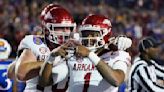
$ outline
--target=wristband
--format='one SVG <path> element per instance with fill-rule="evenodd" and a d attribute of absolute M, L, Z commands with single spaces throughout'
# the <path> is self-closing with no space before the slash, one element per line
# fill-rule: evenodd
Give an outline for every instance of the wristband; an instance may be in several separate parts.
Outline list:
<path fill-rule="evenodd" d="M 94 65 L 97 65 L 101 59 L 99 59 L 101 58 L 97 56 L 94 52 L 90 52 L 88 58 L 92 61 L 90 62 L 94 63 Z"/>

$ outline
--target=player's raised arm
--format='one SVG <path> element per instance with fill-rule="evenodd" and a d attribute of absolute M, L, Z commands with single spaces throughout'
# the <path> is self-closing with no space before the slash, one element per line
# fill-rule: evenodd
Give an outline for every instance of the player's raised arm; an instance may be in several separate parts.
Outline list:
<path fill-rule="evenodd" d="M 77 53 L 85 57 L 88 57 L 91 61 L 95 65 L 97 69 L 103 77 L 107 81 L 112 85 L 114 86 L 118 86 L 124 81 L 125 75 L 123 71 L 118 69 L 111 69 L 113 68 L 109 66 L 104 62 L 106 61 L 104 61 L 98 56 L 93 52 L 89 51 L 85 46 L 79 45 L 76 50 L 76 54 Z"/>
<path fill-rule="evenodd" d="M 38 74 L 39 76 L 39 71 L 41 67 L 41 64 L 42 66 L 43 62 L 37 62 L 37 59 L 36 58 L 30 49 L 24 49 L 18 60 L 16 64 L 16 75 L 19 80 L 24 81 L 25 81 L 32 78 L 37 76 Z"/>
<path fill-rule="evenodd" d="M 95 65 L 98 71 L 105 80 L 110 84 L 114 86 L 118 86 L 124 81 L 126 73 L 127 67 L 127 60 L 125 59 L 129 58 L 129 54 L 123 51 L 130 47 L 132 43 L 130 39 L 126 37 L 122 36 L 116 37 L 112 43 L 118 49 L 113 50 L 113 47 L 112 49 L 107 51 L 102 53 L 101 52 L 102 50 L 103 52 L 102 47 L 104 47 L 106 42 L 107 44 L 111 35 L 111 23 L 109 19 L 102 15 L 89 15 L 83 20 L 82 24 L 79 28 L 80 40 L 82 44 L 75 44 L 77 45 L 76 50 L 76 54 L 80 54 L 79 55 L 84 57 L 88 57 L 91 62 Z M 101 49 L 101 51 L 99 52 L 102 56 L 103 57 L 96 56 L 98 55 L 94 52 L 98 50 Z M 125 55 L 125 57 L 122 57 L 122 55 Z"/>
<path fill-rule="evenodd" d="M 51 51 L 51 53 L 48 59 L 44 63 L 41 68 L 39 76 L 39 85 L 43 87 L 50 85 L 54 84 L 52 83 L 57 83 L 65 78 L 68 72 L 68 69 L 66 64 L 65 59 L 67 53 L 65 49 L 65 46 L 61 46 Z"/>

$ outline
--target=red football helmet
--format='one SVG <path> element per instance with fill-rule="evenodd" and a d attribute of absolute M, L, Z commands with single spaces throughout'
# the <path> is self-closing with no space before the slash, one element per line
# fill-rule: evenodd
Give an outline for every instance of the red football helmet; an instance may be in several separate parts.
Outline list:
<path fill-rule="evenodd" d="M 79 29 L 80 37 L 81 35 L 81 40 L 82 44 L 90 48 L 91 49 L 93 49 L 101 47 L 106 43 L 107 43 L 109 38 L 111 34 L 111 27 L 112 29 L 111 23 L 109 19 L 102 15 L 90 15 L 88 16 L 83 20 L 81 25 Z"/>
<path fill-rule="evenodd" d="M 62 7 L 60 5 L 54 4 L 50 4 L 46 6 L 42 11 L 40 17 L 41 21 L 44 22 L 44 18 L 47 12 L 54 7 Z"/>
<path fill-rule="evenodd" d="M 43 27 L 44 25 L 45 31 L 44 29 L 45 33 L 45 38 L 49 40 L 51 42 L 57 44 L 62 44 L 66 41 L 65 40 L 69 38 L 70 34 L 71 33 L 66 31 L 62 32 L 61 31 L 59 32 L 54 30 L 58 29 L 62 29 L 60 28 L 67 29 L 65 28 L 69 29 L 68 28 L 72 31 L 75 29 L 76 25 L 76 23 L 74 23 L 73 17 L 71 15 L 67 10 L 62 7 L 61 6 L 52 4 L 53 5 L 49 5 L 42 11 L 41 18 Z"/>

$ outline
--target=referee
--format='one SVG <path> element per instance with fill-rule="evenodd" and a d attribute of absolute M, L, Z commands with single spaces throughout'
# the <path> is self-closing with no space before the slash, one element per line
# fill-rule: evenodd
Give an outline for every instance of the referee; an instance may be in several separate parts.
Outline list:
<path fill-rule="evenodd" d="M 142 40 L 141 41 L 139 45 L 140 56 L 134 60 L 134 64 L 133 64 L 131 69 L 130 71 L 128 83 L 128 91 L 131 92 L 164 92 L 164 87 L 160 86 L 157 81 L 158 75 L 156 74 L 156 70 L 157 72 L 155 65 L 151 62 L 156 62 L 153 59 L 157 56 L 158 50 L 158 43 L 157 45 L 156 41 L 152 40 L 152 38 L 146 38 Z"/>

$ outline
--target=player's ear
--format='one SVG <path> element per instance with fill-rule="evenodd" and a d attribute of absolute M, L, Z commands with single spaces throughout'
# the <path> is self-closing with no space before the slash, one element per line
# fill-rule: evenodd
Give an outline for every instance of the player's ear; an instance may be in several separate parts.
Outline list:
<path fill-rule="evenodd" d="M 145 49 L 144 52 L 147 53 L 149 52 L 149 49 Z"/>

